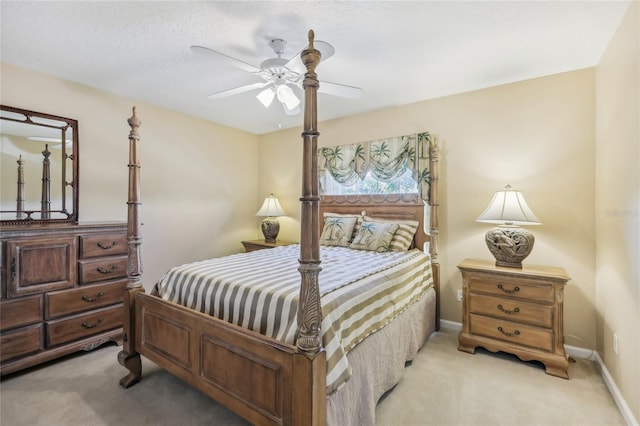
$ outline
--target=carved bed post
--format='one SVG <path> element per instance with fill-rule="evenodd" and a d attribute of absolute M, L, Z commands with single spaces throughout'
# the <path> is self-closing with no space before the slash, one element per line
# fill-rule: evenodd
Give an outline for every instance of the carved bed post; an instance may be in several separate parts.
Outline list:
<path fill-rule="evenodd" d="M 318 277 L 320 270 L 319 225 L 319 206 L 317 170 L 317 139 L 319 135 L 317 128 L 317 91 L 319 84 L 315 69 L 320 60 L 320 52 L 313 46 L 314 32 L 309 30 L 309 46 L 301 54 L 302 60 L 307 69 L 303 83 L 303 87 L 305 91 L 305 103 L 303 141 L 303 166 L 301 208 L 301 232 L 299 268 L 301 275 L 301 288 L 297 315 L 298 325 L 296 345 L 300 351 L 309 354 L 315 354 L 321 350 L 320 329 L 322 319 L 318 281 Z"/>
<path fill-rule="evenodd" d="M 24 171 L 23 169 L 24 161 L 22 158 L 22 154 L 17 161 L 18 166 L 17 171 L 17 193 L 16 218 L 21 219 L 25 217 L 24 208 L 25 197 L 24 178 Z"/>
<path fill-rule="evenodd" d="M 436 330 L 440 330 L 440 273 L 439 252 L 438 241 L 439 227 L 438 208 L 439 204 L 438 197 L 439 167 L 439 148 L 437 138 L 432 138 L 433 143 L 430 147 L 430 214 L 430 253 L 432 260 L 432 270 L 434 283 L 436 283 L 436 290 L 437 294 L 436 301 Z"/>
<path fill-rule="evenodd" d="M 45 150 L 41 152 L 43 153 L 42 172 L 42 180 L 41 203 L 41 219 L 48 219 L 51 217 L 50 208 L 51 210 L 50 193 L 50 161 L 49 157 L 51 153 L 48 149 L 48 144 L 45 144 Z"/>
<path fill-rule="evenodd" d="M 129 175 L 128 198 L 128 215 L 127 219 L 128 229 L 127 237 L 128 241 L 128 261 L 127 268 L 128 282 L 123 299 L 124 306 L 123 341 L 123 349 L 118 355 L 118 362 L 129 370 L 129 374 L 121 379 L 120 383 L 123 387 L 127 388 L 138 382 L 141 376 L 141 363 L 140 354 L 135 351 L 135 297 L 138 292 L 145 292 L 141 281 L 142 271 L 140 220 L 140 165 L 138 155 L 138 145 L 139 138 L 138 129 L 142 124 L 136 115 L 134 106 L 132 117 L 128 119 L 128 123 L 131 128 L 129 135 Z"/>
<path fill-rule="evenodd" d="M 298 351 L 294 356 L 294 368 L 296 380 L 296 389 L 293 398 L 292 414 L 293 424 L 301 424 L 318 426 L 326 424 L 326 360 L 321 341 L 321 327 L 322 317 L 318 279 L 320 270 L 319 221 L 319 204 L 317 170 L 317 139 L 319 135 L 317 128 L 317 92 L 319 84 L 315 70 L 320 60 L 320 52 L 313 46 L 314 32 L 309 30 L 309 47 L 302 52 L 301 57 L 307 69 L 303 83 L 305 98 L 303 141 L 303 157 L 301 209 L 301 232 L 299 270 L 301 274 L 301 285 L 297 316 L 297 335 L 296 344 Z"/>

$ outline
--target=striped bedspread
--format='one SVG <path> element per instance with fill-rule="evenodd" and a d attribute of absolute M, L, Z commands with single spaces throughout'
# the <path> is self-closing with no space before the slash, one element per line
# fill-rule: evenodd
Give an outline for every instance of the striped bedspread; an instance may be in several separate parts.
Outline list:
<path fill-rule="evenodd" d="M 321 251 L 321 269 L 319 280 L 323 316 L 322 327 L 322 341 L 327 357 L 327 394 L 332 393 L 352 374 L 345 355 L 363 339 L 385 325 L 424 295 L 433 283 L 429 256 L 417 249 L 406 252 L 381 253 L 337 247 L 322 246 Z M 164 299 L 222 319 L 293 345 L 297 326 L 296 317 L 301 275 L 298 271 L 299 245 L 289 245 L 275 248 L 231 255 L 174 267 L 156 284 L 157 293 Z"/>

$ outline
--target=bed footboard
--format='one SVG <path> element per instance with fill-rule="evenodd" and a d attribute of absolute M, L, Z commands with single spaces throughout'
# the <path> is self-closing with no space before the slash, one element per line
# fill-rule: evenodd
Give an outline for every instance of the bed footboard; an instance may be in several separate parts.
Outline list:
<path fill-rule="evenodd" d="M 135 295 L 135 343 L 136 351 L 254 424 L 308 425 L 315 424 L 325 424 L 326 410 L 326 361 L 324 352 L 309 356 L 299 353 L 295 346 L 285 344 L 226 322 L 140 292 Z"/>

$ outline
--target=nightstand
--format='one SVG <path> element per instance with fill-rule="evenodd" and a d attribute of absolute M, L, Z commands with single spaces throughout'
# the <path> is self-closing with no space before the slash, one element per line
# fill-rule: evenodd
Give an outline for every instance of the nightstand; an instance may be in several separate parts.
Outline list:
<path fill-rule="evenodd" d="M 242 242 L 246 252 L 249 252 L 257 250 L 268 249 L 280 246 L 284 246 L 294 244 L 293 242 L 283 241 L 278 240 L 274 243 L 265 242 L 264 238 L 259 240 L 243 241 Z"/>
<path fill-rule="evenodd" d="M 537 360 L 543 363 L 548 374 L 568 379 L 568 361 L 564 350 L 563 323 L 563 296 L 564 286 L 571 279 L 563 268 L 523 264 L 522 269 L 496 266 L 494 261 L 467 259 L 458 265 L 463 277 L 463 318 L 462 329 L 459 335 L 459 350 L 473 354 L 478 345 L 492 352 L 502 351 L 513 354 L 525 361 Z"/>

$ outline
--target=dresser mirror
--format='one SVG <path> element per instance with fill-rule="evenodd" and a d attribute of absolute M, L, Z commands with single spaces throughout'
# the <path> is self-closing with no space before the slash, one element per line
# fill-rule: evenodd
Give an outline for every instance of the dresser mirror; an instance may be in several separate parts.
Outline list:
<path fill-rule="evenodd" d="M 78 222 L 78 124 L 76 120 L 53 115 L 0 105 L 0 225 L 15 224 L 69 222 Z"/>

